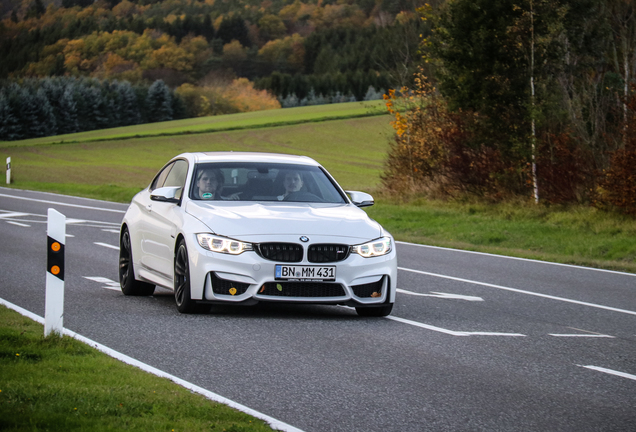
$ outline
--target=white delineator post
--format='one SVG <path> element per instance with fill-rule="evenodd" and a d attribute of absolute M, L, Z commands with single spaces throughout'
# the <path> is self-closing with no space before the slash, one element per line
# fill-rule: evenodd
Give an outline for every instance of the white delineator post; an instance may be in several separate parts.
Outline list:
<path fill-rule="evenodd" d="M 63 332 L 64 296 L 64 255 L 66 232 L 66 216 L 53 209 L 49 208 L 48 213 L 47 236 L 47 262 L 46 285 L 44 337 L 48 336 L 53 332 L 61 336 Z"/>
<path fill-rule="evenodd" d="M 6 184 L 10 184 L 11 182 L 11 157 L 7 157 L 6 162 Z"/>

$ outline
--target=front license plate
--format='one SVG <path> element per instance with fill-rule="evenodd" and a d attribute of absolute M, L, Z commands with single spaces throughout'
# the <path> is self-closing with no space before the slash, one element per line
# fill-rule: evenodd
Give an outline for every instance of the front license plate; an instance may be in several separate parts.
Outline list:
<path fill-rule="evenodd" d="M 307 281 L 333 281 L 336 277 L 336 266 L 301 266 L 279 265 L 275 265 L 275 279 L 280 280 Z"/>

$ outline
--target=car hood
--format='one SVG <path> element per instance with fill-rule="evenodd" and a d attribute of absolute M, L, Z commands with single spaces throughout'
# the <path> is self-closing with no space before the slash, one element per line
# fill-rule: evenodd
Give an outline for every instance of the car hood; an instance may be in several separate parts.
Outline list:
<path fill-rule="evenodd" d="M 246 239 L 250 236 L 316 235 L 349 238 L 353 241 L 365 241 L 377 238 L 382 235 L 382 228 L 378 223 L 370 219 L 364 211 L 352 205 L 334 204 L 284 203 L 238 203 L 226 201 L 214 203 L 198 201 L 189 201 L 186 205 L 186 212 L 207 225 L 213 233 L 238 239 Z"/>

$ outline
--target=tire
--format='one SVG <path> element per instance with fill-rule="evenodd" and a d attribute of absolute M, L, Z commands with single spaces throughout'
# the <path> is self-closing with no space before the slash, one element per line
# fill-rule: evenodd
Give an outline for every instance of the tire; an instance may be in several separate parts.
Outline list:
<path fill-rule="evenodd" d="M 131 241 L 129 232 L 127 228 L 124 228 L 120 240 L 119 265 L 119 280 L 121 289 L 124 295 L 133 296 L 149 296 L 153 294 L 155 289 L 155 285 L 148 283 L 139 281 L 135 279 L 134 272 Z"/>
<path fill-rule="evenodd" d="M 393 303 L 387 303 L 389 304 L 384 304 L 380 306 L 368 307 L 357 307 L 355 308 L 358 315 L 364 317 L 384 317 L 390 315 L 393 307 Z"/>
<path fill-rule="evenodd" d="M 175 301 L 177 308 L 180 313 L 191 313 L 198 312 L 200 309 L 195 301 L 191 299 L 189 261 L 187 248 L 183 239 L 182 238 L 177 246 L 174 263 L 174 289 Z"/>

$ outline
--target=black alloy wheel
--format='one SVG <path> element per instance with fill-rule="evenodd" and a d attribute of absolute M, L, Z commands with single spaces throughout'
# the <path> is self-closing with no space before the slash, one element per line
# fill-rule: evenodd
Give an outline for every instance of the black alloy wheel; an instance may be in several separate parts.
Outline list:
<path fill-rule="evenodd" d="M 180 313 L 192 313 L 198 311 L 197 303 L 191 299 L 190 288 L 190 275 L 188 254 L 185 241 L 181 238 L 176 251 L 174 265 L 174 289 L 175 301 L 177 308 Z"/>

